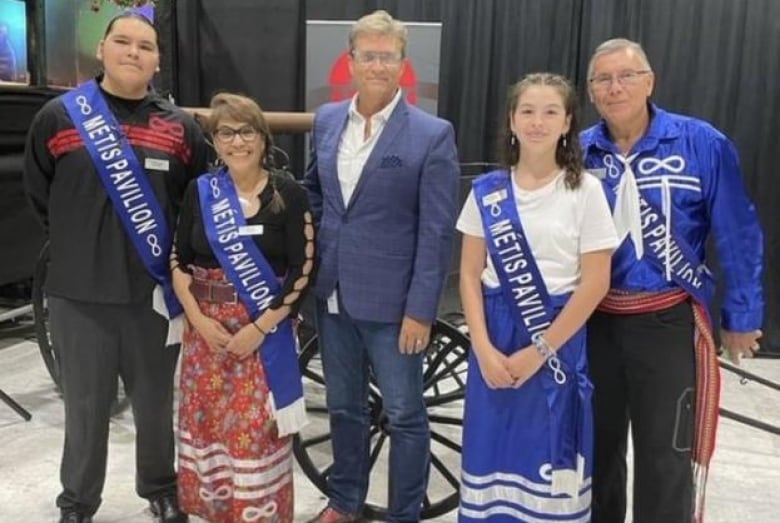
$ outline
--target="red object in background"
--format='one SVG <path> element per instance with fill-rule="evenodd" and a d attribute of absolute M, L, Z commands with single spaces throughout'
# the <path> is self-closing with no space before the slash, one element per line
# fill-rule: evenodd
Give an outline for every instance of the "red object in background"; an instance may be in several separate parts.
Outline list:
<path fill-rule="evenodd" d="M 349 67 L 349 52 L 345 51 L 336 60 L 333 64 L 328 81 L 330 88 L 330 101 L 334 102 L 351 98 L 355 92 Z M 405 58 L 403 64 L 404 69 L 400 81 L 400 86 L 404 91 L 408 102 L 414 105 L 417 103 L 417 76 L 410 60 Z"/>

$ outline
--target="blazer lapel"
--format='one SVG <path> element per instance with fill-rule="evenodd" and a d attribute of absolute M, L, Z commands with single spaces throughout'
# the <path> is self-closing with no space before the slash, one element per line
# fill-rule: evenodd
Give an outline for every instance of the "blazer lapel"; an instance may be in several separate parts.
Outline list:
<path fill-rule="evenodd" d="M 364 186 L 366 182 L 366 178 L 371 175 L 378 167 L 381 161 L 405 124 L 407 115 L 407 107 L 402 93 L 402 96 L 397 105 L 391 114 L 377 142 L 367 160 L 364 166 L 354 191 L 347 206 L 347 210 L 352 207 L 361 190 Z"/>
<path fill-rule="evenodd" d="M 346 210 L 346 206 L 344 201 L 338 176 L 338 154 L 340 141 L 346 127 L 348 120 L 348 116 L 349 104 L 345 104 L 342 111 L 335 115 L 335 125 L 329 126 L 329 130 L 326 136 L 324 137 L 322 150 L 327 152 L 327 157 L 324 162 L 326 170 L 325 176 L 332 191 L 335 192 L 335 201 L 337 204 L 339 212 L 343 214 Z"/>

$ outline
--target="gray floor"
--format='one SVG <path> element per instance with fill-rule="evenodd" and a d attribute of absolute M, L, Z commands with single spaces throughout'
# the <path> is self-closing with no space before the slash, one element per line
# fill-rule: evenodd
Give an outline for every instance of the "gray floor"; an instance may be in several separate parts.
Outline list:
<path fill-rule="evenodd" d="M 32 421 L 26 422 L 0 402 L 0 441 L 3 446 L 0 452 L 0 523 L 32 523 L 56 521 L 58 514 L 52 502 L 59 490 L 58 467 L 62 441 L 63 408 L 43 365 L 29 328 L 0 322 L 0 387 L 33 414 Z M 718 448 L 710 476 L 707 523 L 774 523 L 780 521 L 780 497 L 777 493 L 780 482 L 780 437 L 724 419 L 720 423 Z M 112 424 L 109 466 L 103 504 L 95 520 L 99 523 L 152 521 L 143 501 L 135 496 L 133 488 L 133 428 L 131 415 L 124 413 L 115 417 Z M 733 374 L 726 372 L 724 376 L 723 406 L 738 413 L 780 426 L 780 396 L 777 392 L 753 383 L 741 384 Z M 298 468 L 296 472 L 296 517 L 300 522 L 315 514 L 325 499 Z M 780 381 L 780 360 L 747 361 L 744 367 L 776 382 Z M 457 475 L 459 470 L 457 454 L 438 449 L 445 467 Z M 386 460 L 386 447 L 380 455 L 376 485 L 370 496 L 378 500 L 384 495 L 380 484 L 382 460 Z M 436 470 L 429 493 L 439 496 L 438 488 L 446 495 L 446 483 Z M 324 432 L 324 424 L 316 418 L 307 431 L 311 434 Z M 320 450 L 312 449 L 312 459 L 327 459 L 327 443 Z M 307 399 L 320 400 L 321 391 L 310 385 L 307 389 Z M 434 520 L 442 522 L 455 522 L 455 513 L 451 512 Z M 450 410 L 459 410 L 459 405 L 449 405 Z M 457 433 L 447 435 L 457 439 Z"/>

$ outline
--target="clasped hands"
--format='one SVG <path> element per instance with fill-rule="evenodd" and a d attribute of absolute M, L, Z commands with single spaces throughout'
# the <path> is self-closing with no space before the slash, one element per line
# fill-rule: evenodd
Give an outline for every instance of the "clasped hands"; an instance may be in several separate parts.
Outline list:
<path fill-rule="evenodd" d="M 519 388 L 543 366 L 545 359 L 533 345 L 529 345 L 508 356 L 491 346 L 481 354 L 477 353 L 477 358 L 482 376 L 488 386 L 493 389 L 504 388 Z"/>
<path fill-rule="evenodd" d="M 204 316 L 191 323 L 192 325 L 204 339 L 208 345 L 214 352 L 229 353 L 240 359 L 244 359 L 252 355 L 257 348 L 264 342 L 265 336 L 256 328 L 250 324 L 245 325 L 234 334 L 230 333 L 219 321 L 209 317 Z"/>

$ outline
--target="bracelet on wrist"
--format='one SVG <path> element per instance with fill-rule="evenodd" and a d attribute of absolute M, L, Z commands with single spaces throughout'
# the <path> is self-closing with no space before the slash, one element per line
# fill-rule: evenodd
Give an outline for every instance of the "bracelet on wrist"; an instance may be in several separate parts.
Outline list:
<path fill-rule="evenodd" d="M 545 360 L 549 360 L 555 357 L 555 352 L 552 347 L 549 343 L 544 337 L 542 333 L 538 333 L 532 336 L 532 342 L 537 351 L 542 355 Z"/>
<path fill-rule="evenodd" d="M 255 322 L 251 322 L 251 323 L 264 337 L 267 336 L 267 332 L 263 329 Z"/>

